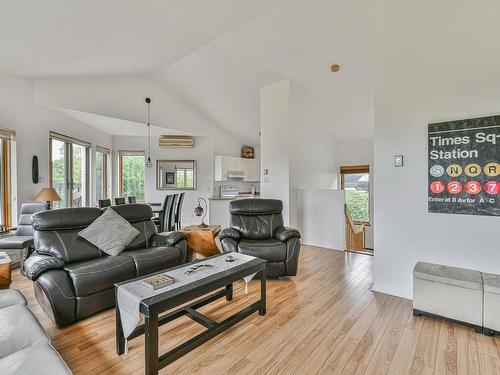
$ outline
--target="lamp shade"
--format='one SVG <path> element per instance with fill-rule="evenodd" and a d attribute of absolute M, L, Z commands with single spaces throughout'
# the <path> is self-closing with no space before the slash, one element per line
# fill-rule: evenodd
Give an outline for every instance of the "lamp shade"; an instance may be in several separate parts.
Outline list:
<path fill-rule="evenodd" d="M 42 188 L 39 193 L 38 193 L 34 199 L 37 201 L 45 201 L 49 202 L 54 201 L 61 201 L 62 199 L 54 188 Z"/>

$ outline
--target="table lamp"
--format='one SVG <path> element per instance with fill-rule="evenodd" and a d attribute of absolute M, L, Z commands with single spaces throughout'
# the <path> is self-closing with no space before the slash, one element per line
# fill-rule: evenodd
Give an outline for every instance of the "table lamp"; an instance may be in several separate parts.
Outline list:
<path fill-rule="evenodd" d="M 203 222 L 206 215 L 207 203 L 205 199 L 203 198 L 198 198 L 198 206 L 195 208 L 194 212 L 197 217 L 198 215 L 198 217 L 203 215 L 201 224 L 198 226 L 201 228 L 205 228 L 209 226 Z M 205 204 L 205 211 L 201 205 L 202 200 Z"/>
<path fill-rule="evenodd" d="M 56 201 L 61 201 L 62 199 L 54 188 L 42 188 L 35 198 L 34 197 L 35 201 L 46 201 L 49 206 L 49 210 L 51 207 L 51 202 Z"/>

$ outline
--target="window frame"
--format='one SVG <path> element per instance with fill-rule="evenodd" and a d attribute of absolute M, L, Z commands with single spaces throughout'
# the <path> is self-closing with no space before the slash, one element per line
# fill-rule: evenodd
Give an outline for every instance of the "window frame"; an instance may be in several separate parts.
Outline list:
<path fill-rule="evenodd" d="M 0 142 L 1 146 L 0 173 L 1 178 L 0 189 L 1 208 L 0 217 L 0 224 L 8 228 L 12 228 L 14 222 L 13 215 L 14 210 L 12 197 L 13 195 L 12 185 L 14 176 L 13 177 L 12 163 L 13 151 L 13 142 L 15 142 L 15 136 L 16 134 L 14 130 L 0 128 Z"/>
<path fill-rule="evenodd" d="M 341 190 L 345 190 L 344 186 L 345 180 L 344 176 L 348 174 L 368 174 L 370 178 L 370 165 L 351 165 L 349 166 L 340 166 L 340 173 L 341 181 L 340 186 Z M 358 221 L 352 220 L 356 224 L 362 224 L 366 226 L 370 226 L 372 218 L 371 211 L 370 206 L 371 208 L 371 189 L 369 189 L 368 204 L 368 209 L 369 221 Z M 371 181 L 371 177 L 370 179 L 369 188 Z"/>
<path fill-rule="evenodd" d="M 124 197 L 123 192 L 123 156 L 142 156 L 144 157 L 144 161 L 146 161 L 146 155 L 145 150 L 119 150 L 117 151 L 118 161 L 118 188 L 119 197 Z M 145 175 L 144 177 L 144 187 L 145 185 Z M 138 202 L 142 202 L 142 200 L 137 200 Z"/>
<path fill-rule="evenodd" d="M 53 172 L 52 149 L 52 140 L 56 140 L 65 143 L 65 154 L 68 159 L 66 166 L 68 174 L 71 178 L 72 182 L 73 162 L 73 144 L 81 146 L 85 148 L 85 156 L 86 160 L 85 167 L 85 188 L 87 193 L 85 201 L 82 207 L 86 207 L 90 206 L 91 199 L 90 186 L 90 153 L 92 145 L 90 142 L 85 141 L 61 134 L 53 131 L 49 131 L 49 153 L 48 157 L 49 165 L 49 187 L 53 188 Z M 71 199 L 68 199 L 69 205 L 67 205 L 65 201 L 65 207 L 74 207 Z M 65 184 L 69 184 L 67 180 Z M 66 189 L 68 192 L 68 188 L 66 185 Z"/>
<path fill-rule="evenodd" d="M 97 153 L 101 153 L 103 156 L 103 161 L 102 159 L 103 165 L 103 197 L 100 199 L 107 199 L 111 196 L 108 188 L 109 176 L 108 177 L 109 171 L 109 163 L 111 152 L 111 150 L 107 148 L 99 146 L 95 146 L 95 151 L 96 169 L 97 167 Z M 97 197 L 97 174 L 95 180 L 95 185 L 94 185 L 96 193 L 96 197 L 95 198 L 97 202 L 100 200 Z"/>

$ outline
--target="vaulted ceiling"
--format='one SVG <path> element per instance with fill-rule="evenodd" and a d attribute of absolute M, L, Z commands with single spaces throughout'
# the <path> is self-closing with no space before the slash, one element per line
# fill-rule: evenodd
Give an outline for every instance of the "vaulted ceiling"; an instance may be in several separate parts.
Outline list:
<path fill-rule="evenodd" d="M 195 111 L 234 135 L 243 143 L 257 145 L 259 141 L 259 90 L 262 86 L 284 78 L 291 79 L 296 105 L 302 113 L 300 117 L 310 119 L 308 126 L 319 126 L 337 139 L 371 138 L 373 131 L 373 107 L 371 65 L 371 1 L 317 0 L 106 0 L 69 1 L 65 0 L 0 0 L 0 73 L 36 78 L 108 76 L 148 73 L 163 83 L 165 89 L 175 94 Z M 119 123 L 103 125 L 106 132 L 120 130 Z M 333 62 L 341 65 L 339 73 L 333 73 L 328 69 Z M 88 114 L 72 113 L 91 122 Z M 104 120 L 100 118 L 91 121 L 98 127 Z"/>

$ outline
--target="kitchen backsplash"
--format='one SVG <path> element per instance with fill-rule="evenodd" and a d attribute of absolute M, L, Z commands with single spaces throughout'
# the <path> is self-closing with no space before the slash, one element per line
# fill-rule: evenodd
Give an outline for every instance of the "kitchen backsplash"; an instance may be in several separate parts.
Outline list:
<path fill-rule="evenodd" d="M 260 192 L 260 183 L 238 181 L 234 181 L 232 180 L 233 181 L 215 182 L 214 183 L 214 188 L 213 192 L 214 196 L 216 196 L 220 195 L 220 186 L 223 185 L 233 185 L 239 188 L 240 192 L 251 192 L 252 188 L 252 185 L 255 185 L 256 192 Z"/>

